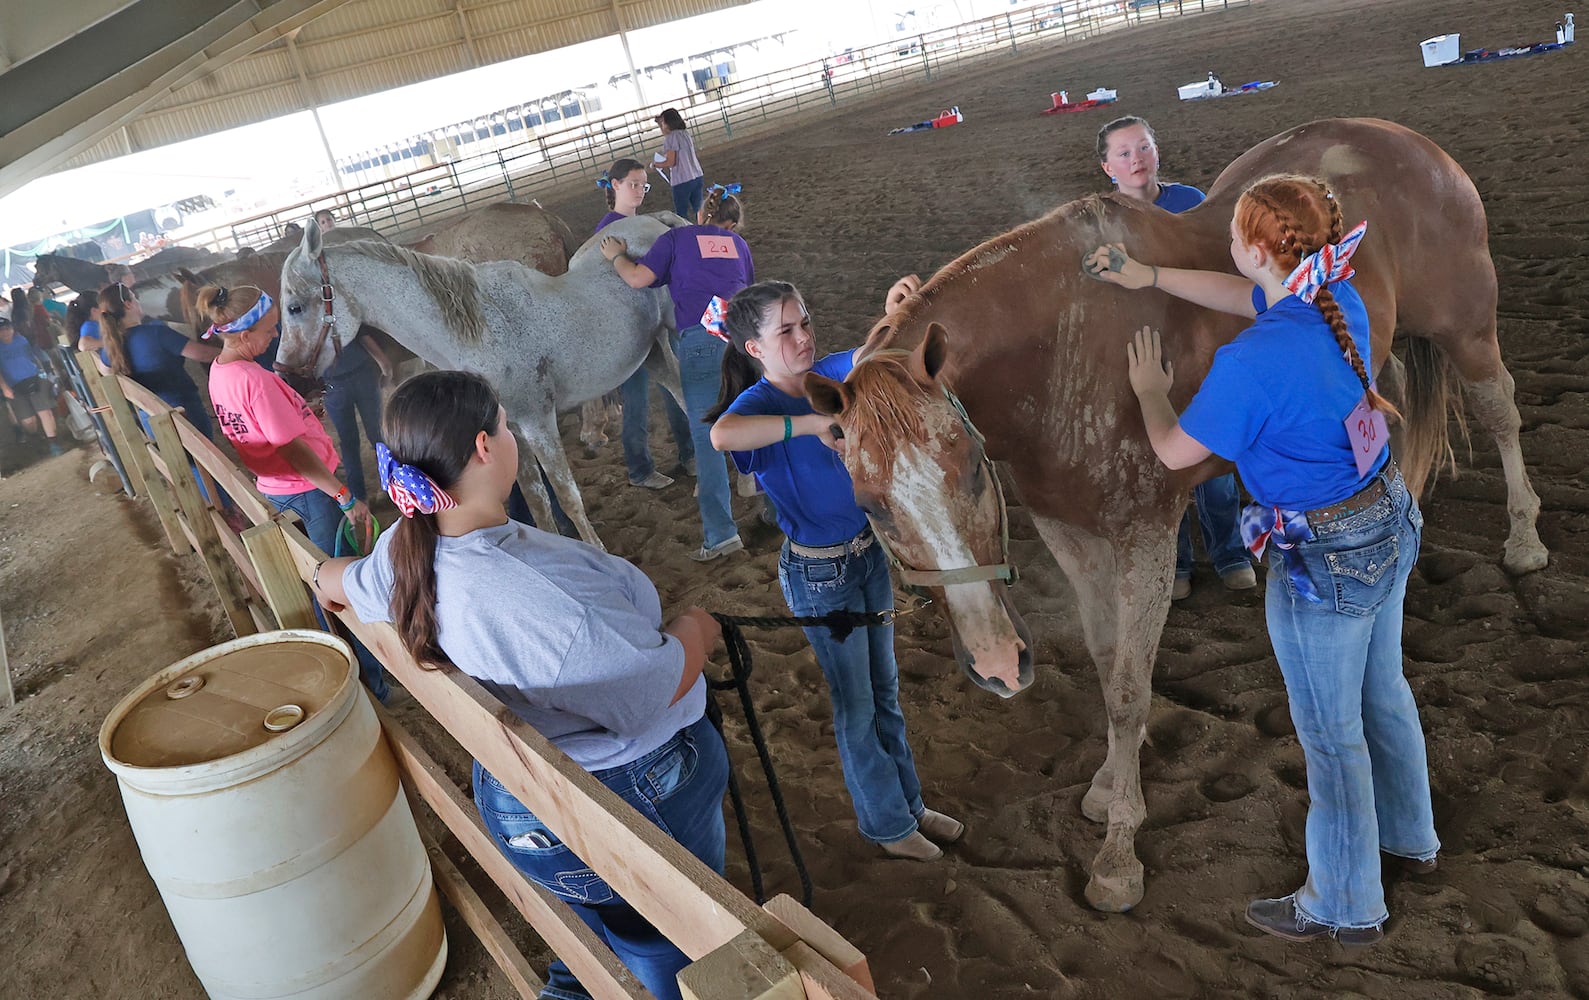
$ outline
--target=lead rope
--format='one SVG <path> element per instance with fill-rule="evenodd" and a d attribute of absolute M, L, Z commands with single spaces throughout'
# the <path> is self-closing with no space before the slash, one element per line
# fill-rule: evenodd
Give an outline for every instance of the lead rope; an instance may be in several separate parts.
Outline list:
<path fill-rule="evenodd" d="M 712 614 L 721 626 L 730 667 L 729 676 L 720 680 L 707 678 L 710 691 L 734 689 L 738 694 L 748 731 L 757 752 L 788 849 L 801 884 L 802 902 L 808 908 L 812 905 L 813 885 L 802 855 L 766 740 L 761 728 L 748 685 L 753 669 L 753 657 L 742 628 L 827 627 L 836 642 L 843 642 L 857 628 L 890 625 L 899 616 L 913 612 L 923 605 L 918 604 L 905 609 L 874 612 L 836 611 L 820 616 L 755 617 Z M 750 874 L 753 892 L 759 905 L 766 902 L 762 874 L 751 831 L 743 797 L 731 766 L 728 779 L 728 789 Z M 723 731 L 723 717 L 714 692 L 707 700 L 707 715 L 721 735 Z"/>

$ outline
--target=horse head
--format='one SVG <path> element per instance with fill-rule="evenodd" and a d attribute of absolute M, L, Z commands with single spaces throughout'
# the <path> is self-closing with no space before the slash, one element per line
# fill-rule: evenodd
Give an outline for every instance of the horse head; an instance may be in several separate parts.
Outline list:
<path fill-rule="evenodd" d="M 1031 634 L 1009 597 L 1008 515 L 996 471 L 984 451 L 982 439 L 942 376 L 947 354 L 945 330 L 934 322 L 915 350 L 874 349 L 859 359 L 844 383 L 810 373 L 805 378 L 805 391 L 815 411 L 832 416 L 844 435 L 844 460 L 854 484 L 856 497 L 888 551 L 902 583 L 937 591 L 948 608 L 956 660 L 973 682 L 1006 698 L 1029 686 L 1033 679 Z"/>
<path fill-rule="evenodd" d="M 341 329 L 349 342 L 363 322 L 357 301 L 334 285 L 326 259 L 321 227 L 312 219 L 306 223 L 301 243 L 289 253 L 282 265 L 279 301 L 282 329 L 275 367 L 282 372 L 300 375 L 322 375 L 333 364 L 341 349 Z"/>

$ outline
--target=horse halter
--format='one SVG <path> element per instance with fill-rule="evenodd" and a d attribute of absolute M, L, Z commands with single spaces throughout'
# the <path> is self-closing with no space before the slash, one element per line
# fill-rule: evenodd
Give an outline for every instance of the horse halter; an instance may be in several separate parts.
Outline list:
<path fill-rule="evenodd" d="M 869 513 L 867 517 L 879 546 L 900 580 L 909 590 L 918 591 L 924 588 L 1001 580 L 1012 584 L 1019 579 L 1018 571 L 1009 559 L 1009 517 L 1003 486 L 993 462 L 986 453 L 985 438 L 973 423 L 960 400 L 944 383 L 938 382 L 944 397 L 957 414 L 964 430 L 976 444 L 980 453 L 980 461 L 995 490 L 999 507 L 1000 552 L 999 562 L 991 565 L 978 564 L 952 568 L 919 568 L 907 566 L 896 554 Z M 911 351 L 891 348 L 873 352 L 856 365 L 876 358 L 890 356 L 909 356 Z"/>
<path fill-rule="evenodd" d="M 331 341 L 336 359 L 340 360 L 343 346 L 341 338 L 336 329 L 336 317 L 334 311 L 334 295 L 323 247 L 317 258 L 321 279 L 323 313 L 320 327 L 312 350 L 308 355 L 309 360 L 306 364 L 285 370 L 297 375 L 313 376 L 315 372 L 315 362 L 329 337 Z"/>

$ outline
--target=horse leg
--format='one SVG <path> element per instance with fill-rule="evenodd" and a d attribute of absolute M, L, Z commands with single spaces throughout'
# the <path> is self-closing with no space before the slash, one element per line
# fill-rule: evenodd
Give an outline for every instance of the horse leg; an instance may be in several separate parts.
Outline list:
<path fill-rule="evenodd" d="M 1085 639 L 1099 671 L 1108 719 L 1108 753 L 1082 802 L 1085 816 L 1108 824 L 1104 844 L 1094 859 L 1085 895 L 1094 908 L 1115 912 L 1130 910 L 1143 896 L 1143 868 L 1134 851 L 1134 835 L 1147 815 L 1140 780 L 1140 746 L 1145 737 L 1151 701 L 1151 670 L 1169 605 L 1174 553 L 1174 523 L 1152 530 L 1136 529 L 1130 546 L 1120 546 L 1052 518 L 1033 515 L 1037 530 L 1074 586 Z"/>
<path fill-rule="evenodd" d="M 583 403 L 580 412 L 581 427 L 579 437 L 588 458 L 596 458 L 600 447 L 608 443 L 609 438 L 605 430 L 609 412 L 609 405 L 605 398 L 597 398 Z"/>
<path fill-rule="evenodd" d="M 656 340 L 643 364 L 652 378 L 672 395 L 680 410 L 687 410 L 684 404 L 680 372 L 677 358 L 672 348 L 670 338 L 671 330 L 664 326 L 658 329 Z"/>
<path fill-rule="evenodd" d="M 582 499 L 558 435 L 554 415 L 548 414 L 545 420 L 515 422 L 513 428 L 521 446 L 519 461 L 519 478 L 521 485 L 526 482 L 538 525 L 556 534 L 556 524 L 549 499 L 542 484 L 540 472 L 544 471 L 564 512 L 573 523 L 582 540 L 601 549 L 605 549 L 587 518 Z"/>

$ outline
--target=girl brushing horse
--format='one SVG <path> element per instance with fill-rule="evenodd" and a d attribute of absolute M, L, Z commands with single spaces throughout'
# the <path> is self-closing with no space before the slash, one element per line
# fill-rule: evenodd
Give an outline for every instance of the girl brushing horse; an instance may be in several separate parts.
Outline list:
<path fill-rule="evenodd" d="M 1193 303 L 1255 320 L 1237 339 L 1217 351 L 1209 373 L 1179 419 L 1168 397 L 1174 373 L 1161 362 L 1159 334 L 1143 329 L 1128 348 L 1129 374 L 1154 452 L 1169 469 L 1184 469 L 1217 454 L 1234 462 L 1256 501 L 1243 511 L 1243 534 L 1253 552 L 1269 556 L 1266 620 L 1307 764 L 1310 799 L 1305 838 L 1309 869 L 1305 885 L 1287 897 L 1251 901 L 1246 920 L 1267 933 L 1297 942 L 1330 935 L 1346 946 L 1377 943 L 1388 915 L 1382 888 L 1380 851 L 1415 874 L 1434 870 L 1439 845 L 1433 823 L 1425 744 L 1413 695 L 1402 671 L 1401 630 L 1405 588 L 1419 550 L 1422 516 L 1387 449 L 1386 416 L 1396 410 L 1371 387 L 1369 318 L 1347 263 L 1367 226 L 1347 231 L 1333 194 L 1321 180 L 1277 175 L 1252 184 L 1237 202 L 1231 226 L 1231 255 L 1241 276 L 1147 265 L 1134 261 L 1119 246 L 1097 248 L 1086 261 L 1093 274 L 1125 288 L 1156 287 Z"/>

